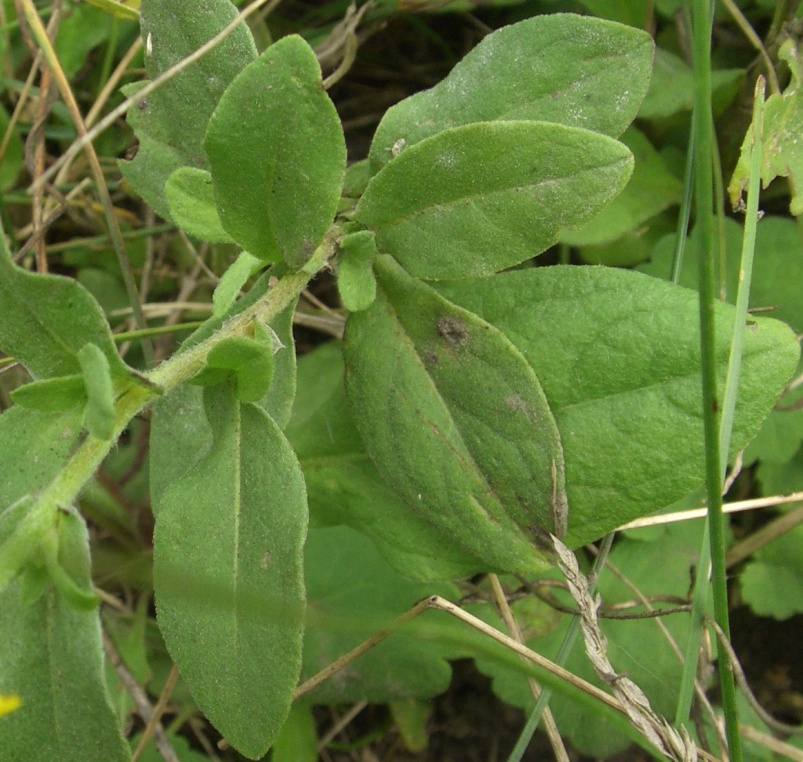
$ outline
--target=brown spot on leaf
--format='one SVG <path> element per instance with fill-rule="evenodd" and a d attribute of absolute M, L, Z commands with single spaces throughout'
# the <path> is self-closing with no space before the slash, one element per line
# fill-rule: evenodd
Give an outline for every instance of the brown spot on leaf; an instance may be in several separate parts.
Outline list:
<path fill-rule="evenodd" d="M 453 347 L 459 347 L 464 345 L 468 340 L 469 336 L 467 328 L 464 322 L 457 318 L 449 316 L 440 316 L 437 321 L 436 326 L 438 334 L 443 338 L 445 342 Z"/>
<path fill-rule="evenodd" d="M 271 559 L 271 554 L 270 550 L 266 550 L 262 557 L 261 561 L 261 565 L 262 569 L 266 570 L 270 567 Z"/>

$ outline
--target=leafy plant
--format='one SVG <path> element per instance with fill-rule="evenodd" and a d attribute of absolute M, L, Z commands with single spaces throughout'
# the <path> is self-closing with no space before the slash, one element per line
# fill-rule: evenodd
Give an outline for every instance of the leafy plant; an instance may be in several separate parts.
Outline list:
<path fill-rule="evenodd" d="M 336 703 L 362 698 L 390 703 L 413 735 L 422 718 L 415 701 L 431 698 L 449 684 L 448 660 L 473 655 L 511 703 L 529 707 L 521 664 L 432 611 L 320 686 L 314 675 L 427 596 L 460 597 L 458 581 L 482 573 L 529 585 L 555 574 L 554 536 L 575 549 L 685 497 L 705 480 L 698 299 L 693 290 L 642 273 L 611 268 L 535 267 L 532 259 L 561 241 L 583 247 L 607 245 L 677 202 L 680 186 L 632 123 L 646 102 L 654 49 L 649 34 L 611 21 L 569 14 L 539 15 L 486 36 L 438 85 L 390 108 L 376 130 L 367 160 L 347 167 L 345 136 L 314 51 L 302 37 L 291 33 L 258 52 L 244 21 L 202 58 L 178 65 L 238 16 L 229 0 L 166 3 L 142 0 L 140 18 L 148 81 L 125 86 L 140 151 L 120 168 L 128 184 L 160 214 L 198 240 L 236 246 L 237 260 L 221 275 L 212 313 L 168 360 L 145 370 L 120 359 L 108 319 L 92 294 L 76 280 L 26 271 L 14 263 L 4 236 L 0 251 L 0 345 L 32 378 L 13 392 L 14 406 L 0 417 L 5 476 L 0 481 L 0 691 L 19 693 L 22 707 L 0 720 L 0 744 L 35 758 L 130 760 L 104 673 L 101 614 L 90 574 L 90 541 L 82 503 L 92 504 L 92 478 L 102 462 L 113 467 L 115 442 L 150 408 L 150 497 L 154 519 L 152 564 L 135 543 L 123 560 L 142 569 L 141 589 L 154 588 L 158 634 L 197 706 L 239 754 L 258 760 L 273 746 L 276 761 L 315 753 L 309 702 Z M 798 364 L 800 347 L 791 328 L 776 319 L 749 317 L 729 451 L 739 452 L 754 438 Z M 347 310 L 343 342 L 329 342 L 297 361 L 291 326 L 298 297 L 313 279 L 331 268 Z M 102 622 L 126 662 L 148 668 L 160 647 L 145 648 L 148 597 L 135 619 Z M 732 334 L 744 330 L 734 306 L 717 303 L 713 359 L 721 388 L 728 374 Z M 652 697 L 677 676 L 662 653 L 645 680 Z M 542 610 L 521 608 L 529 640 L 550 639 Z M 662 743 L 617 723 L 622 732 L 597 753 L 613 753 L 627 736 L 658 752 Z M 558 702 L 578 746 L 593 746 L 582 724 Z M 638 541 L 628 538 L 614 556 L 633 565 Z M 105 524 L 125 533 L 125 518 L 100 509 Z M 116 566 L 93 546 L 95 573 Z M 758 562 L 746 577 L 746 592 L 767 569 Z M 639 198 L 642 186 L 656 189 L 654 204 Z M 670 107 L 653 101 L 645 119 Z M 476 613 L 494 621 L 486 604 Z"/>

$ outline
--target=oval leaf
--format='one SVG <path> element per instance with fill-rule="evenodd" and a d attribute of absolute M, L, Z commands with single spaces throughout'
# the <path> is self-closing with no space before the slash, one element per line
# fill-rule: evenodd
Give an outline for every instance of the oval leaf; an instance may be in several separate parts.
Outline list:
<path fill-rule="evenodd" d="M 596 18 L 566 14 L 541 15 L 506 27 L 487 36 L 435 87 L 410 97 L 388 110 L 377 129 L 370 151 L 371 167 L 375 173 L 399 152 L 446 129 L 474 122 L 502 120 L 538 120 L 585 128 L 614 137 L 619 136 L 635 117 L 650 80 L 653 46 L 650 36 L 641 30 Z"/>
<path fill-rule="evenodd" d="M 0 593 L 0 630 L 3 634 L 3 646 L 0 650 L 0 672 L 4 685 L 11 685 L 22 701 L 21 710 L 3 718 L 1 731 L 3 755 L 11 758 L 79 762 L 102 759 L 111 762 L 130 761 L 130 751 L 122 736 L 118 719 L 108 697 L 98 612 L 77 609 L 51 585 L 35 600 L 23 599 L 25 574 Z M 91 591 L 87 532 L 82 519 L 71 510 L 60 514 L 58 562 L 77 590 Z"/>
<path fill-rule="evenodd" d="M 477 559 L 463 550 L 408 507 L 382 479 L 367 454 L 348 411 L 344 385 L 342 352 L 339 343 L 329 342 L 304 355 L 298 362 L 299 391 L 286 434 L 299 458 L 304 473 L 312 522 L 320 526 L 347 525 L 369 536 L 380 552 L 397 571 L 409 578 L 426 581 L 469 577 L 479 569 Z"/>
<path fill-rule="evenodd" d="M 125 365 L 118 355 L 109 326 L 100 307 L 92 295 L 75 280 L 61 276 L 31 273 L 14 265 L 5 242 L 5 236 L 0 229 L 0 349 L 19 360 L 35 378 L 47 378 L 82 374 L 78 353 L 87 344 L 96 344 L 105 357 L 113 377 L 125 377 L 127 373 Z"/>
<path fill-rule="evenodd" d="M 133 161 L 120 161 L 120 168 L 127 182 L 165 219 L 171 219 L 164 188 L 168 179 L 175 170 L 185 166 L 209 169 L 203 149 L 203 140 L 209 117 L 229 83 L 258 55 L 247 23 L 241 22 L 222 42 L 145 98 L 128 112 L 128 121 L 139 140 L 139 149 Z M 148 77 L 152 80 L 197 50 L 234 19 L 238 11 L 229 0 L 204 0 L 202 13 L 196 4 L 158 0 L 142 0 L 140 20 L 142 38 L 151 52 L 144 58 Z M 139 82 L 123 88 L 126 96 L 133 96 L 145 83 Z"/>
<path fill-rule="evenodd" d="M 243 754 L 255 760 L 267 751 L 287 715 L 300 671 L 304 605 L 302 551 L 307 523 L 306 495 L 298 461 L 276 424 L 256 406 L 238 404 L 229 385 L 205 389 L 206 412 L 212 429 L 211 448 L 182 479 L 168 488 L 162 497 L 154 537 L 154 576 L 158 622 L 168 648 L 200 707 L 223 735 Z"/>
<path fill-rule="evenodd" d="M 543 122 L 505 122 L 473 124 L 445 131 L 405 151 L 371 180 L 356 210 L 356 219 L 376 232 L 378 248 L 393 255 L 413 276 L 432 279 L 455 278 L 489 274 L 517 264 L 537 255 L 556 242 L 560 227 L 576 226 L 591 218 L 625 186 L 634 165 L 630 151 L 616 140 L 584 130 Z"/>
<path fill-rule="evenodd" d="M 302 38 L 292 34 L 273 44 L 238 76 L 225 92 L 210 120 L 204 145 L 211 165 L 215 198 L 222 225 L 238 244 L 255 256 L 272 261 L 284 260 L 291 268 L 298 269 L 304 265 L 323 238 L 336 213 L 344 177 L 346 153 L 344 137 L 336 110 L 322 86 L 320 67 L 312 50 Z"/>
<path fill-rule="evenodd" d="M 483 320 L 438 296 L 431 288 L 410 278 L 387 256 L 377 261 L 379 292 L 371 308 L 348 317 L 345 345 L 346 388 L 357 427 L 382 476 L 417 514 L 480 560 L 486 570 L 513 571 L 542 568 L 543 562 L 531 543 L 545 530 L 561 535 L 566 518 L 562 452 L 557 428 L 535 374 L 507 339 Z"/>
<path fill-rule="evenodd" d="M 78 352 L 78 358 L 81 365 L 83 378 L 87 396 L 87 403 L 84 415 L 86 425 L 90 433 L 94 436 L 101 439 L 110 439 L 113 435 L 115 420 L 114 390 L 108 361 L 99 347 L 94 344 L 87 344 Z"/>
<path fill-rule="evenodd" d="M 483 280 L 444 285 L 443 293 L 495 325 L 518 347 L 537 372 L 559 427 L 566 459 L 567 490 L 570 505 L 568 541 L 575 547 L 591 541 L 633 519 L 650 514 L 682 497 L 703 483 L 704 473 L 702 408 L 699 350 L 698 296 L 696 292 L 633 272 L 604 267 L 555 267 L 514 271 Z M 800 349 L 790 328 L 775 320 L 752 318 L 744 336 L 744 358 L 731 448 L 739 450 L 753 437 L 796 367 Z M 718 302 L 716 313 L 717 359 L 722 379 L 727 365 L 734 309 Z"/>

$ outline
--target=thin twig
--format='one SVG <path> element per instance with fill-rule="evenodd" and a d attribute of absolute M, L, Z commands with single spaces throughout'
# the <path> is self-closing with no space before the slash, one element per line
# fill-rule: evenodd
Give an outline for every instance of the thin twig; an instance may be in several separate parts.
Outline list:
<path fill-rule="evenodd" d="M 104 631 L 102 635 L 103 648 L 107 659 L 114 667 L 121 681 L 132 698 L 138 713 L 146 725 L 150 720 L 153 714 L 153 710 L 145 693 L 124 664 L 114 645 Z M 166 762 L 181 762 L 172 748 L 163 727 L 160 722 L 156 722 L 153 732 L 154 742 L 158 751 Z"/>
<path fill-rule="evenodd" d="M 489 574 L 489 578 L 498 610 L 511 636 L 518 642 L 524 646 L 525 641 L 521 630 L 508 603 L 504 590 L 496 574 Z M 543 713 L 544 724 L 551 747 L 558 762 L 569 762 L 569 757 L 551 711 L 547 705 Z M 533 698 L 537 701 L 542 691 L 541 687 L 533 677 L 528 676 L 528 682 Z"/>

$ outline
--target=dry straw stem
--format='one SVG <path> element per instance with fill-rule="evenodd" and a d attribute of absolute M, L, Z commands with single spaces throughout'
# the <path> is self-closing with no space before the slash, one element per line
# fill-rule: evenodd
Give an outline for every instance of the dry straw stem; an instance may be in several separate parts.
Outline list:
<path fill-rule="evenodd" d="M 668 524 L 688 520 L 703 518 L 707 515 L 707 509 L 703 507 L 654 516 L 650 516 L 635 520 L 620 527 L 615 531 L 620 531 L 658 525 Z M 803 490 L 786 495 L 778 495 L 728 503 L 723 506 L 723 513 L 731 513 L 767 507 L 772 507 L 803 500 Z"/>
<path fill-rule="evenodd" d="M 504 590 L 496 574 L 490 574 L 489 578 L 498 610 L 511 636 L 519 643 L 523 645 L 525 641 L 521 630 L 508 603 Z M 543 712 L 544 725 L 557 762 L 569 762 L 569 757 L 551 711 L 547 705 Z M 528 682 L 533 698 L 537 701 L 543 690 L 534 678 L 528 676 Z"/>
<path fill-rule="evenodd" d="M 597 595 L 594 599 L 590 594 L 587 579 L 580 572 L 575 556 L 561 541 L 552 535 L 552 541 L 557 557 L 558 564 L 567 581 L 572 596 L 578 606 L 586 652 L 599 678 L 610 686 L 632 724 L 656 747 L 675 762 L 695 762 L 698 756 L 696 747 L 684 727 L 679 732 L 653 711 L 645 694 L 632 680 L 616 672 L 607 657 L 607 640 L 599 627 L 596 614 L 602 599 Z"/>
<path fill-rule="evenodd" d="M 626 715 L 655 747 L 677 762 L 695 762 L 698 757 L 716 762 L 716 758 L 702 750 L 698 751 L 683 729 L 682 736 L 664 720 L 653 713 L 645 696 L 632 681 L 616 674 L 608 662 L 601 678 L 611 686 L 617 697 L 612 696 L 534 651 L 440 596 L 435 595 L 424 599 L 402 615 L 389 627 L 368 639 L 303 683 L 295 690 L 294 699 L 303 696 L 384 640 L 406 622 L 415 618 L 428 609 L 443 610 L 536 665 L 584 692 L 611 708 Z M 587 581 L 579 572 L 573 555 L 555 538 L 572 560 L 576 573 L 570 573 L 578 587 L 584 586 L 589 601 Z M 594 636 L 595 643 L 605 642 L 595 623 L 598 636 Z M 586 617 L 583 622 L 584 634 L 591 620 Z"/>
<path fill-rule="evenodd" d="M 720 744 L 724 749 L 725 739 L 714 709 L 706 694 L 704 686 L 698 680 L 694 680 L 694 689 L 698 700 L 705 709 L 712 727 L 719 736 Z M 605 567 L 635 594 L 643 606 L 650 611 L 654 611 L 651 602 L 631 580 L 615 565 L 606 559 Z M 673 637 L 664 624 L 661 617 L 656 616 L 655 623 L 680 663 L 683 663 L 683 653 Z M 597 552 L 596 546 L 591 545 L 587 548 L 593 553 Z"/>
<path fill-rule="evenodd" d="M 147 325 L 142 313 L 136 287 L 120 229 L 98 157 L 90 140 L 75 97 L 32 0 L 20 0 L 25 19 L 43 54 L 53 78 L 57 85 L 79 135 L 81 147 L 85 147 L 87 157 L 97 188 L 109 227 L 109 231 L 118 260 L 128 297 L 133 308 L 137 326 L 143 330 Z M 46 172 L 42 173 L 32 186 L 32 190 L 41 186 L 58 162 Z M 146 361 L 150 362 L 152 353 L 149 341 L 145 341 L 142 346 Z"/>

